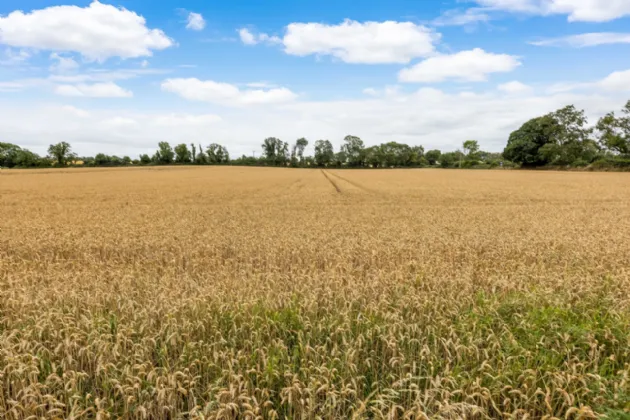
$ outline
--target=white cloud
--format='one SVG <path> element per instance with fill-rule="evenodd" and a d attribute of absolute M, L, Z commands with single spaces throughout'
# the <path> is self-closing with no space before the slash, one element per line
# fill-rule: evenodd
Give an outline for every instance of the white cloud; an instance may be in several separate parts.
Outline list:
<path fill-rule="evenodd" d="M 242 42 L 247 45 L 253 45 L 257 44 L 257 40 L 255 35 L 246 28 L 243 28 L 239 30 L 239 35 Z"/>
<path fill-rule="evenodd" d="M 414 58 L 431 55 L 434 51 L 434 43 L 439 42 L 440 36 L 427 27 L 409 22 L 386 21 L 382 22 L 361 22 L 346 20 L 339 25 L 330 25 L 318 23 L 292 23 L 287 26 L 286 33 L 282 41 L 287 54 L 300 56 L 315 55 L 329 55 L 348 63 L 363 63 L 367 64 L 388 63 L 408 63 Z"/>
<path fill-rule="evenodd" d="M 439 17 L 433 20 L 431 23 L 436 26 L 469 26 L 484 22 L 488 22 L 490 19 L 490 15 L 481 8 L 471 8 L 464 11 L 455 9 L 446 11 Z"/>
<path fill-rule="evenodd" d="M 162 90 L 175 93 L 184 98 L 190 100 L 216 103 L 224 105 L 234 106 L 279 103 L 292 101 L 298 96 L 287 88 L 259 89 L 252 89 L 242 90 L 232 84 L 216 82 L 210 80 L 204 81 L 194 78 L 175 78 L 163 81 L 161 86 Z"/>
<path fill-rule="evenodd" d="M 376 89 L 371 87 L 363 89 L 363 93 L 366 95 L 376 97 L 390 96 L 391 97 L 399 94 L 400 90 L 400 86 L 396 85 L 391 86 L 387 86 L 383 89 Z"/>
<path fill-rule="evenodd" d="M 602 80 L 597 83 L 597 86 L 610 91 L 626 91 L 624 92 L 630 91 L 630 69 L 625 71 L 621 71 L 615 72 L 611 74 Z"/>
<path fill-rule="evenodd" d="M 531 91 L 531 87 L 518 81 L 512 81 L 507 83 L 501 84 L 496 88 L 501 91 L 510 94 L 519 94 L 526 93 Z"/>
<path fill-rule="evenodd" d="M 168 73 L 168 71 L 157 69 L 123 69 L 121 70 L 91 71 L 89 72 L 70 75 L 50 75 L 47 80 L 52 82 L 67 83 L 103 82 L 108 82 L 118 80 L 126 80 L 145 75 L 155 75 Z"/>
<path fill-rule="evenodd" d="M 264 33 L 256 34 L 246 28 L 242 28 L 238 31 L 241 42 L 246 45 L 255 45 L 260 43 L 264 43 L 272 45 L 282 43 L 282 41 L 279 37 L 275 36 L 270 36 Z"/>
<path fill-rule="evenodd" d="M 539 46 L 564 46 L 577 48 L 587 47 L 610 44 L 625 44 L 630 43 L 630 33 L 598 32 L 600 33 L 590 33 L 580 34 L 563 37 L 553 38 L 531 42 L 531 44 Z"/>
<path fill-rule="evenodd" d="M 17 92 L 22 90 L 26 87 L 24 83 L 20 82 L 0 82 L 0 92 Z"/>
<path fill-rule="evenodd" d="M 630 91 L 630 70 L 623 71 L 617 71 L 610 74 L 604 78 L 596 81 L 586 82 L 566 82 L 556 83 L 548 87 L 546 91 L 551 94 L 584 91 L 595 92 L 599 91 L 618 92 L 626 92 Z"/>
<path fill-rule="evenodd" d="M 475 0 L 480 5 L 489 8 L 489 9 L 504 10 L 512 12 L 533 13 L 540 13 L 542 10 L 542 3 L 551 1 L 549 0 Z"/>
<path fill-rule="evenodd" d="M 542 15 L 562 14 L 567 15 L 570 22 L 578 21 L 589 22 L 604 22 L 613 20 L 630 15 L 630 2 L 627 0 L 475 0 L 479 5 L 487 7 L 491 9 L 533 14 Z"/>
<path fill-rule="evenodd" d="M 499 151 L 503 149 L 510 133 L 530 118 L 541 115 L 569 104 L 585 109 L 591 122 L 607 112 L 620 108 L 627 101 L 627 92 L 607 91 L 593 85 L 593 90 L 576 93 L 507 95 L 494 89 L 484 92 L 447 93 L 433 88 L 423 88 L 414 92 L 346 100 L 308 101 L 270 107 L 244 108 L 233 109 L 222 118 L 189 109 L 177 114 L 160 114 L 118 107 L 114 109 L 85 108 L 87 114 L 59 107 L 17 104 L 9 99 L 0 99 L 0 137 L 30 148 L 39 153 L 45 153 L 48 144 L 63 140 L 70 142 L 79 155 L 101 153 L 135 156 L 141 153 L 154 153 L 159 141 L 201 143 L 205 146 L 210 141 L 207 133 L 212 133 L 212 140 L 225 145 L 233 156 L 259 151 L 262 139 L 272 135 L 288 141 L 304 136 L 313 139 L 324 138 L 331 139 L 337 151 L 345 134 L 359 135 L 368 146 L 389 141 L 423 145 L 427 149 L 455 150 L 465 140 L 476 137 L 484 150 Z M 125 119 L 134 120 L 137 124 L 124 124 Z"/>
<path fill-rule="evenodd" d="M 150 64 L 148 60 L 143 60 L 140 64 L 140 65 L 142 68 L 146 68 L 149 67 Z"/>
<path fill-rule="evenodd" d="M 0 66 L 11 66 L 24 64 L 31 56 L 31 52 L 24 50 L 15 50 L 10 48 L 6 48 L 2 54 L 0 54 Z M 0 35 L 0 44 L 2 39 Z"/>
<path fill-rule="evenodd" d="M 188 15 L 186 28 L 191 30 L 200 31 L 204 29 L 206 25 L 206 23 L 202 15 L 198 13 L 190 12 Z"/>
<path fill-rule="evenodd" d="M 193 115 L 183 114 L 169 114 L 156 117 L 154 121 L 156 125 L 172 127 L 186 125 L 193 126 L 213 124 L 223 120 L 220 116 L 212 114 Z"/>
<path fill-rule="evenodd" d="M 49 71 L 57 73 L 64 73 L 69 71 L 74 70 L 80 66 L 74 59 L 70 57 L 66 57 L 62 56 L 57 53 L 53 53 L 49 56 L 51 60 L 56 60 L 57 62 L 50 66 Z"/>
<path fill-rule="evenodd" d="M 346 20 L 340 24 L 332 25 L 317 23 L 292 23 L 287 26 L 285 36 L 281 38 L 263 33 L 257 34 L 246 28 L 239 29 L 239 35 L 242 42 L 247 45 L 255 45 L 260 43 L 275 44 L 283 44 L 285 53 L 291 55 L 302 56 L 315 55 L 319 56 L 328 55 L 349 63 L 379 64 L 384 63 L 408 63 L 415 58 L 428 56 L 434 53 L 434 44 L 440 40 L 440 35 L 427 27 L 409 22 L 386 21 L 382 22 L 361 22 Z"/>
<path fill-rule="evenodd" d="M 90 114 L 88 111 L 68 105 L 66 105 L 61 107 L 61 109 L 75 116 L 83 118 L 86 118 L 90 116 Z"/>
<path fill-rule="evenodd" d="M 66 96 L 84 97 L 105 98 L 129 98 L 133 96 L 132 92 L 124 89 L 113 82 L 107 82 L 105 83 L 86 84 L 68 85 L 59 85 L 55 87 L 54 92 L 59 95 Z"/>
<path fill-rule="evenodd" d="M 259 82 L 253 82 L 244 84 L 248 87 L 253 88 L 274 88 L 278 86 L 275 84 L 263 81 Z"/>
<path fill-rule="evenodd" d="M 131 58 L 152 55 L 152 50 L 160 50 L 173 46 L 173 41 L 160 30 L 147 28 L 145 19 L 134 12 L 110 5 L 102 4 L 95 0 L 87 7 L 83 8 L 76 6 L 54 6 L 25 13 L 21 11 L 15 11 L 4 17 L 0 16 L 0 39 L 3 44 L 15 47 L 49 50 L 60 52 L 67 51 L 77 52 L 88 60 L 103 61 L 112 57 Z"/>
<path fill-rule="evenodd" d="M 120 128 L 121 127 L 126 127 L 138 125 L 138 123 L 135 119 L 126 117 L 116 116 L 117 117 L 110 118 L 102 121 L 101 124 L 105 126 Z"/>
<path fill-rule="evenodd" d="M 467 81 L 478 82 L 486 80 L 488 74 L 495 73 L 510 72 L 521 65 L 517 57 L 505 54 L 488 53 L 481 49 L 478 48 L 449 55 L 441 55 L 429 58 L 411 67 L 401 70 L 398 77 L 401 82 L 419 82 L 423 83 L 440 82 L 450 79 L 458 81 Z"/>

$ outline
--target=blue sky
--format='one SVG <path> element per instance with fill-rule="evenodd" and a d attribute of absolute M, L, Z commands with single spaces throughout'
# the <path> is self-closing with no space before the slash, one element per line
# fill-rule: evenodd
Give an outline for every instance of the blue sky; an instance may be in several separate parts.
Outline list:
<path fill-rule="evenodd" d="M 275 136 L 290 142 L 305 135 L 309 140 L 330 139 L 337 147 L 346 134 L 360 135 L 368 145 L 391 140 L 446 150 L 456 149 L 465 139 L 477 139 L 486 150 L 501 151 L 511 131 L 528 119 L 571 103 L 585 109 L 593 124 L 600 115 L 620 108 L 630 97 L 630 0 L 569 0 L 317 1 L 150 1 L 145 0 L 93 1 L 3 0 L 0 6 L 0 141 L 14 142 L 44 154 L 49 143 L 68 140 L 79 154 L 109 153 L 134 156 L 154 150 L 158 141 L 176 143 L 223 143 L 234 156 L 258 150 L 264 137 Z"/>

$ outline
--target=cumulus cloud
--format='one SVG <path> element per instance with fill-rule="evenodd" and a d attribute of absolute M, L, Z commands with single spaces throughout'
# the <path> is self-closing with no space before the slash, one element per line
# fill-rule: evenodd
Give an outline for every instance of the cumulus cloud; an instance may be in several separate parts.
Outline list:
<path fill-rule="evenodd" d="M 630 33 L 597 32 L 599 33 L 591 33 L 579 34 L 562 37 L 546 39 L 538 41 L 531 42 L 532 45 L 541 46 L 550 46 L 579 48 L 610 44 L 626 44 L 630 43 Z"/>
<path fill-rule="evenodd" d="M 173 46 L 173 41 L 158 29 L 149 29 L 144 18 L 133 12 L 126 9 L 103 4 L 95 0 L 88 6 L 83 8 L 76 6 L 54 6 L 29 12 L 15 11 L 5 16 L 0 16 L 0 43 L 14 47 L 29 48 L 59 52 L 67 51 L 79 53 L 87 60 L 102 62 L 112 57 L 131 58 L 152 55 L 152 50 L 160 50 Z"/>
<path fill-rule="evenodd" d="M 206 25 L 206 22 L 201 14 L 192 12 L 191 11 L 188 15 L 186 28 L 191 30 L 200 31 L 204 29 Z"/>
<path fill-rule="evenodd" d="M 439 40 L 440 36 L 426 27 L 409 22 L 386 21 L 382 22 L 361 22 L 346 20 L 340 24 L 336 25 L 330 25 L 318 23 L 291 23 L 287 27 L 283 42 L 287 54 L 300 56 L 315 55 L 329 55 L 348 63 L 363 63 L 367 64 L 388 63 L 408 63 L 414 58 L 428 56 L 434 52 L 434 44 Z"/>
<path fill-rule="evenodd" d="M 630 2 L 626 0 L 475 0 L 479 5 L 487 7 L 491 9 L 533 14 L 542 15 L 547 15 L 558 14 L 567 15 L 570 22 L 578 21 L 589 22 L 605 22 L 621 18 L 630 15 Z"/>
<path fill-rule="evenodd" d="M 255 105 L 264 104 L 271 104 L 288 102 L 293 100 L 298 96 L 288 89 L 283 87 L 279 88 L 265 89 L 240 89 L 236 86 L 231 84 L 217 82 L 210 80 L 203 81 L 196 78 L 174 78 L 163 81 L 161 85 L 162 90 L 174 93 L 186 99 L 196 101 L 208 102 L 231 106 Z"/>
<path fill-rule="evenodd" d="M 69 85 L 59 85 L 55 87 L 54 92 L 58 95 L 67 96 L 82 97 L 105 98 L 129 98 L 133 96 L 132 92 L 124 89 L 113 82 L 108 82 L 106 83 L 83 84 Z"/>
<path fill-rule="evenodd" d="M 400 82 L 414 82 L 425 83 L 440 82 L 448 80 L 480 82 L 486 80 L 488 74 L 510 72 L 517 68 L 521 64 L 517 57 L 505 54 L 499 54 L 489 53 L 481 49 L 477 48 L 472 50 L 459 52 L 454 54 L 431 57 L 413 66 L 400 71 L 398 77 Z"/>
<path fill-rule="evenodd" d="M 427 27 L 409 22 L 386 21 L 382 22 L 359 22 L 351 20 L 346 20 L 336 25 L 331 25 L 319 23 L 292 23 L 287 26 L 283 39 L 262 33 L 257 34 L 244 27 L 238 31 L 242 42 L 247 45 L 254 45 L 259 43 L 282 44 L 286 54 L 300 56 L 316 55 L 321 56 L 328 55 L 347 63 L 379 64 L 388 63 L 409 63 L 412 59 L 431 55 L 434 51 L 434 44 L 440 40 L 440 35 Z"/>

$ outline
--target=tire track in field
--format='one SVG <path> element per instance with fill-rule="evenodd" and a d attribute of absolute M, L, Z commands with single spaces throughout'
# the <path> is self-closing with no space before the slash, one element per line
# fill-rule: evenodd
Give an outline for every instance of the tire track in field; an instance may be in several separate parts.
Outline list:
<path fill-rule="evenodd" d="M 342 194 L 342 191 L 336 182 L 331 179 L 323 169 L 322 168 L 321 172 L 324 176 L 331 184 L 339 194 Z"/>
<path fill-rule="evenodd" d="M 337 178 L 351 185 L 364 192 L 369 193 L 374 193 L 374 191 L 357 183 L 353 181 L 351 181 L 335 173 L 330 172 L 330 175 L 332 175 Z"/>

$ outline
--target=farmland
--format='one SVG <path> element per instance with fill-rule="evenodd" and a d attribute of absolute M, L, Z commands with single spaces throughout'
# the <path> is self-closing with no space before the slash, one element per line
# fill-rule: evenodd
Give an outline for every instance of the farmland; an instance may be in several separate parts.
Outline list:
<path fill-rule="evenodd" d="M 266 418 L 594 418 L 630 416 L 630 178 L 628 174 L 442 170 L 334 170 L 180 166 L 176 167 L 10 171 L 0 172 L 0 418 Z"/>

